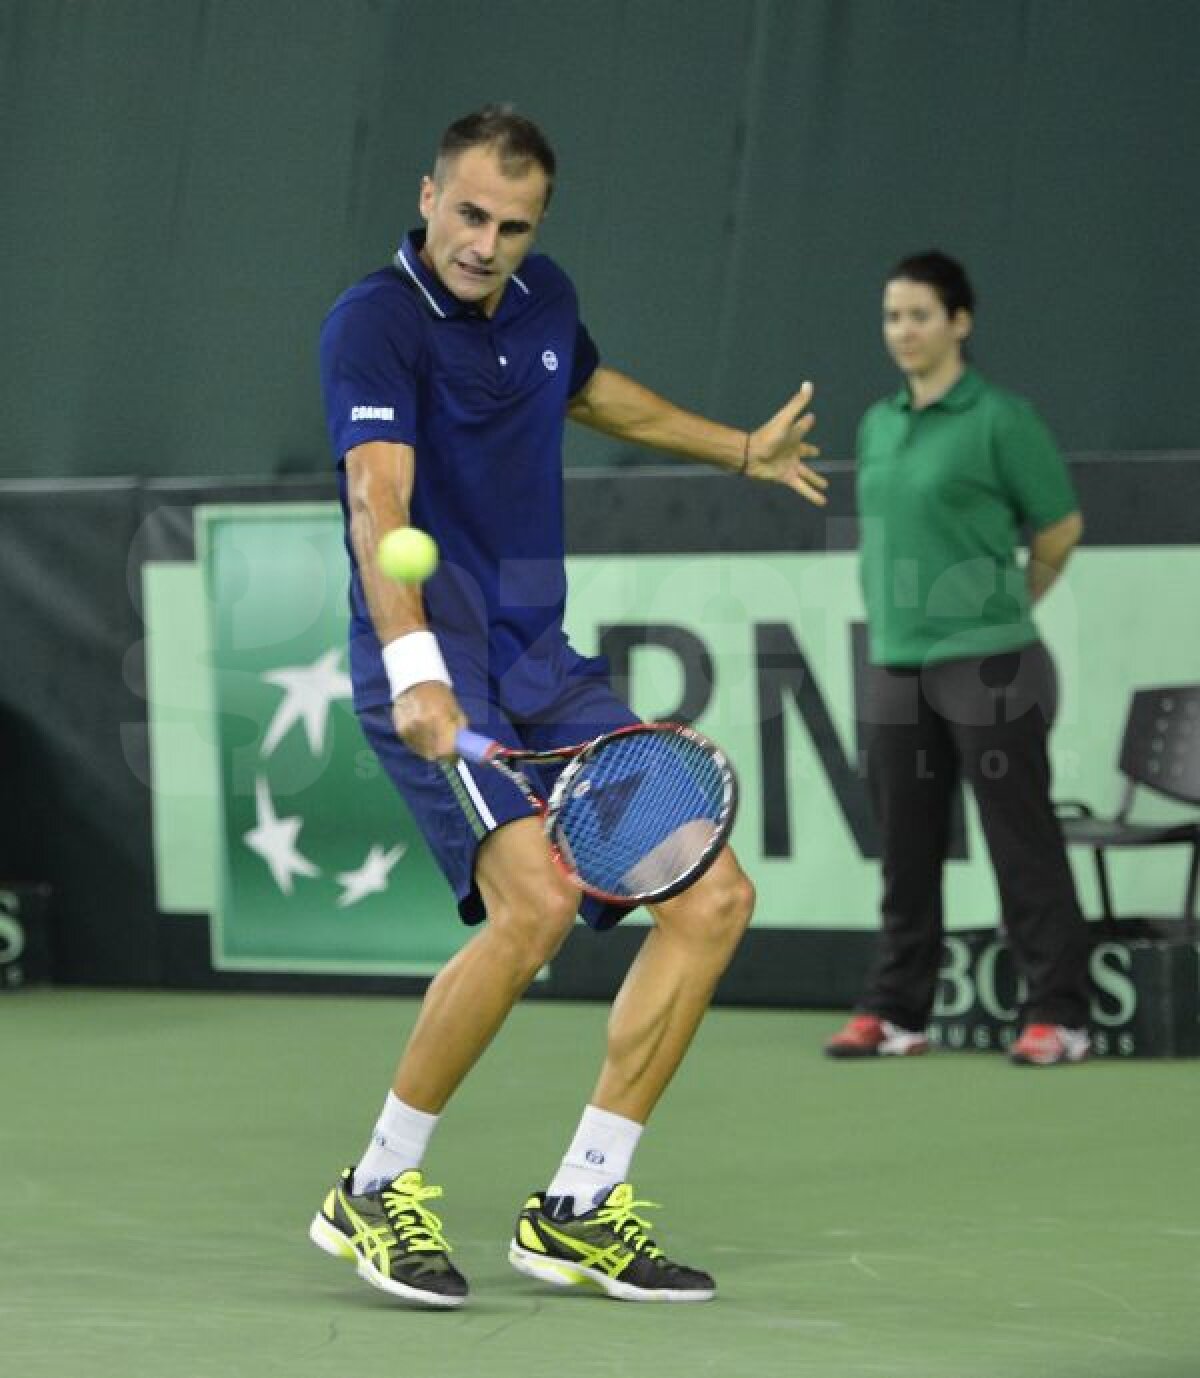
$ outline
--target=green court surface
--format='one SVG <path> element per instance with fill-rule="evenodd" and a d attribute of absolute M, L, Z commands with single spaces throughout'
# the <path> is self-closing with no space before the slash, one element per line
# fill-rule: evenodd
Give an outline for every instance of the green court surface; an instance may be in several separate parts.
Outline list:
<path fill-rule="evenodd" d="M 699 1378 L 1194 1378 L 1200 1371 L 1200 1072 L 1192 1062 L 1098 1062 L 1068 1069 L 1015 1069 L 995 1055 L 943 1053 L 909 1061 L 835 1065 L 819 1056 L 820 1040 L 837 1016 L 723 1009 L 712 1015 L 644 1140 L 637 1162 L 638 1194 L 667 1204 L 655 1217 L 672 1253 L 715 1272 L 721 1293 L 711 1305 L 639 1306 L 544 1289 L 508 1269 L 504 1245 L 523 1195 L 546 1182 L 590 1089 L 606 1015 L 602 1006 L 531 1002 L 521 1006 L 439 1127 L 426 1168 L 447 1190 L 442 1217 L 474 1294 L 462 1312 L 432 1313 L 399 1307 L 307 1242 L 307 1222 L 337 1170 L 363 1146 L 415 1008 L 413 1001 L 361 998 L 35 991 L 0 996 L 0 1373 L 7 1378 L 579 1378 Z"/>

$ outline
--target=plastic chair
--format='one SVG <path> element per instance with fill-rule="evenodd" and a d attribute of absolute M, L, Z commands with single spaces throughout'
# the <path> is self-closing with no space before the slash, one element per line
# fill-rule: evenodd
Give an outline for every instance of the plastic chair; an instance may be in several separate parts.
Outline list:
<path fill-rule="evenodd" d="M 1195 935 L 1197 883 L 1200 872 L 1200 819 L 1170 824 L 1136 823 L 1130 818 L 1138 788 L 1145 787 L 1174 800 L 1200 806 L 1200 684 L 1142 689 L 1132 695 L 1117 766 L 1125 778 L 1122 800 L 1114 817 L 1099 817 L 1087 804 L 1073 800 L 1056 803 L 1066 842 L 1092 849 L 1104 920 L 1110 927 L 1115 921 L 1106 857 L 1107 849 L 1190 844 L 1192 851 L 1181 915 L 1188 937 Z"/>

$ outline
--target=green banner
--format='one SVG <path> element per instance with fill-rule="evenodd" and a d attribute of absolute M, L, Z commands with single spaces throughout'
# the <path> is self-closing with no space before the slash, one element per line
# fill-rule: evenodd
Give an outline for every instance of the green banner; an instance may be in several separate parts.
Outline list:
<path fill-rule="evenodd" d="M 146 573 L 160 902 L 167 909 L 213 912 L 213 964 L 219 968 L 421 974 L 435 968 L 465 940 L 451 896 L 400 801 L 362 739 L 350 707 L 344 648 L 346 564 L 338 509 L 324 505 L 213 507 L 197 511 L 199 568 L 149 567 Z M 853 554 L 595 556 L 570 560 L 569 633 L 581 652 L 607 654 L 635 709 L 645 717 L 686 716 L 726 747 L 740 774 L 743 802 L 733 842 L 758 891 L 757 926 L 870 929 L 876 926 L 879 885 L 877 844 L 862 775 L 854 705 L 862 613 Z M 1058 665 L 1063 696 L 1053 746 L 1057 795 L 1114 809 L 1121 790 L 1115 757 L 1129 697 L 1135 687 L 1200 679 L 1200 626 L 1191 591 L 1200 585 L 1200 547 L 1082 549 L 1038 616 Z M 1135 914 L 1175 913 L 1183 890 L 1184 856 L 1171 850 L 1113 857 L 1117 904 Z M 995 888 L 974 811 L 968 799 L 966 856 L 947 867 L 946 900 L 950 928 L 976 928 L 996 922 Z M 1085 911 L 1098 911 L 1088 857 L 1074 856 Z M 200 762 L 215 752 L 207 830 Z M 1143 816 L 1173 819 L 1182 810 L 1148 796 Z"/>
<path fill-rule="evenodd" d="M 464 938 L 448 889 L 405 808 L 361 735 L 350 704 L 350 682 L 345 668 L 346 562 L 336 508 L 252 508 L 200 511 L 202 557 L 210 606 L 223 825 L 223 867 L 214 943 L 219 966 L 340 972 L 430 972 L 454 952 Z"/>

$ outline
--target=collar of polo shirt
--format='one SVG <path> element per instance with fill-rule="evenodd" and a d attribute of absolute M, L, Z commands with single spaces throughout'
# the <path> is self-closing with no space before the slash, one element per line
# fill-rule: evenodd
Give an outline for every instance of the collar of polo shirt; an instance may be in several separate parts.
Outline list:
<path fill-rule="evenodd" d="M 463 302 L 450 293 L 435 273 L 431 271 L 421 256 L 421 251 L 425 241 L 424 228 L 410 230 L 394 255 L 393 264 L 398 272 L 411 281 L 430 313 L 442 319 L 458 316 L 478 316 L 482 314 L 474 304 Z M 506 283 L 505 291 L 493 319 L 497 319 L 504 315 L 514 296 Z M 513 274 L 509 281 L 524 296 L 530 296 L 530 288 L 518 274 Z"/>
<path fill-rule="evenodd" d="M 935 401 L 921 410 L 939 408 L 949 411 L 963 411 L 973 405 L 983 390 L 983 382 L 979 374 L 968 365 L 962 374 L 948 391 Z M 891 405 L 900 411 L 912 411 L 912 400 L 908 387 L 904 386 L 890 399 Z"/>

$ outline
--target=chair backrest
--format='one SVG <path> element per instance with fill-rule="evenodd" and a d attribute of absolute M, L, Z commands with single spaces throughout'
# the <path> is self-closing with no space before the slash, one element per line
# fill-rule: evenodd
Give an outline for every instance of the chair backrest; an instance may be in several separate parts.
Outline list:
<path fill-rule="evenodd" d="M 1118 764 L 1121 771 L 1132 780 L 1182 802 L 1200 804 L 1200 684 L 1140 689 L 1133 694 L 1123 737 Z"/>

